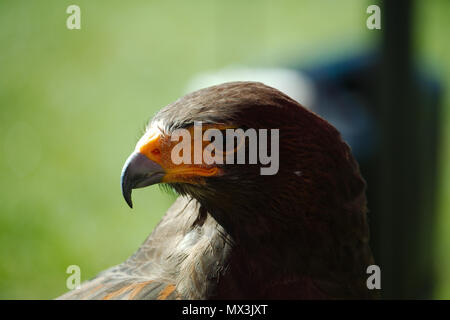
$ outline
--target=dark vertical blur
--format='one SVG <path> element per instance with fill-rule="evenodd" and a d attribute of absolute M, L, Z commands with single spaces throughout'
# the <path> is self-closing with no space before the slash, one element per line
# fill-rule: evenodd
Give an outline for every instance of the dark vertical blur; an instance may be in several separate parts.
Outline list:
<path fill-rule="evenodd" d="M 381 65 L 378 76 L 379 104 L 378 112 L 381 135 L 379 158 L 377 169 L 378 177 L 376 183 L 368 186 L 375 192 L 371 205 L 374 238 L 374 252 L 382 271 L 382 298 L 430 298 L 432 293 L 433 273 L 432 228 L 435 217 L 436 165 L 438 119 L 436 103 L 427 100 L 427 96 L 413 67 L 413 34 L 416 23 L 412 23 L 413 1 L 403 0 L 382 2 L 382 44 Z"/>

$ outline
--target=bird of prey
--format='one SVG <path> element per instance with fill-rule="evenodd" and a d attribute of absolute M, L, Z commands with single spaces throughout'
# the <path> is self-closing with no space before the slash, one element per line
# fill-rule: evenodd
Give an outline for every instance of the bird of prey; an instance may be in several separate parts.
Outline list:
<path fill-rule="evenodd" d="M 199 90 L 183 97 L 159 111 L 148 125 L 145 133 L 124 165 L 121 182 L 123 195 L 131 207 L 131 189 L 162 183 L 175 190 L 179 197 L 135 254 L 121 264 L 110 268 L 59 298 L 64 299 L 371 299 L 375 293 L 367 288 L 367 267 L 374 263 L 368 242 L 369 235 L 366 211 L 365 182 L 350 149 L 333 126 L 280 91 L 257 82 L 230 82 Z M 266 175 L 261 174 L 262 163 L 174 163 L 171 154 L 177 140 L 172 135 L 179 129 L 191 130 L 197 121 L 223 132 L 227 128 L 279 129 L 279 169 L 276 174 Z"/>

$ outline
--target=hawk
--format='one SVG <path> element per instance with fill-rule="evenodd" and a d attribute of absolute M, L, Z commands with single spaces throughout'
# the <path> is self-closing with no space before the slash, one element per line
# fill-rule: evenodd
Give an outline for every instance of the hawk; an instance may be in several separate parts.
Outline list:
<path fill-rule="evenodd" d="M 135 254 L 121 264 L 106 270 L 80 287 L 63 295 L 59 299 L 370 299 L 375 294 L 366 287 L 366 268 L 374 262 L 369 245 L 369 235 L 366 211 L 365 183 L 350 149 L 333 126 L 278 90 L 257 82 L 230 82 L 196 91 L 185 96 L 160 110 L 148 125 L 145 133 L 124 165 L 121 180 L 123 196 L 131 207 L 131 189 L 162 183 L 176 191 L 179 197 Z M 179 163 L 173 160 L 173 151 L 181 139 L 174 139 L 174 134 L 182 129 L 193 132 L 198 121 L 205 128 L 223 132 L 231 128 L 278 130 L 278 149 L 268 146 L 279 158 L 279 168 L 275 174 L 261 175 L 261 163 L 229 163 L 209 162 Z M 240 148 L 248 148 L 245 155 L 249 157 L 249 139 L 244 138 L 244 142 L 235 149 L 223 151 L 222 155 L 233 153 Z"/>

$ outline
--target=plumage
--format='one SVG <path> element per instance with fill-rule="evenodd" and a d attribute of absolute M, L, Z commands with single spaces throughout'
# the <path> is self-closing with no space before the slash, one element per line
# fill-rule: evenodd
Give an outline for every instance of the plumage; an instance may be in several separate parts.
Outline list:
<path fill-rule="evenodd" d="M 368 243 L 369 238 L 366 211 L 365 184 L 349 148 L 342 140 L 337 130 L 328 123 L 276 89 L 254 82 L 232 82 L 196 91 L 163 108 L 152 120 L 148 128 L 159 127 L 162 136 L 168 136 L 178 128 L 191 128 L 196 120 L 218 128 L 226 127 L 264 129 L 279 129 L 279 172 L 274 175 L 260 175 L 259 165 L 243 164 L 217 164 L 220 174 L 184 177 L 174 175 L 162 181 L 179 193 L 179 197 L 135 254 L 123 263 L 103 272 L 77 289 L 59 297 L 63 299 L 317 299 L 373 298 L 374 293 L 366 287 L 366 268 L 374 262 Z M 146 182 L 141 174 L 139 182 L 130 182 L 131 171 L 126 164 L 121 182 L 125 195 L 131 205 L 131 189 L 156 183 L 157 178 Z M 167 167 L 166 148 L 159 140 L 158 154 L 150 158 L 158 163 L 159 168 Z"/>

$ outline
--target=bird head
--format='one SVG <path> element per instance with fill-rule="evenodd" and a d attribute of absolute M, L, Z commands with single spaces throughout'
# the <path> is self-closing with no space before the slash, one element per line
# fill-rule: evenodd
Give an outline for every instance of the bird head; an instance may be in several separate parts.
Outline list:
<path fill-rule="evenodd" d="M 123 166 L 121 181 L 123 195 L 128 205 L 132 207 L 131 193 L 133 189 L 160 183 L 167 184 L 180 194 L 192 196 L 210 211 L 217 211 L 216 218 L 225 222 L 234 219 L 243 223 L 267 218 L 267 221 L 282 221 L 284 225 L 299 223 L 299 209 L 304 217 L 310 217 L 322 211 L 334 210 L 348 206 L 351 201 L 364 193 L 364 183 L 347 145 L 341 140 L 340 135 L 329 123 L 314 114 L 280 91 L 257 82 L 232 82 L 203 89 L 187 95 L 160 110 L 149 123 L 144 134 Z M 256 141 L 251 134 L 234 136 L 230 148 L 226 146 L 227 132 L 246 132 L 256 133 Z M 244 163 L 238 163 L 237 157 L 243 149 Z M 261 155 L 270 156 L 270 163 L 261 160 Z M 208 149 L 214 140 L 216 149 Z M 223 138 L 218 144 L 217 136 L 221 134 Z M 226 160 L 234 156 L 234 162 Z M 215 139 L 205 138 L 208 134 Z M 366 205 L 363 198 L 360 205 Z M 250 161 L 256 155 L 256 161 Z"/>

